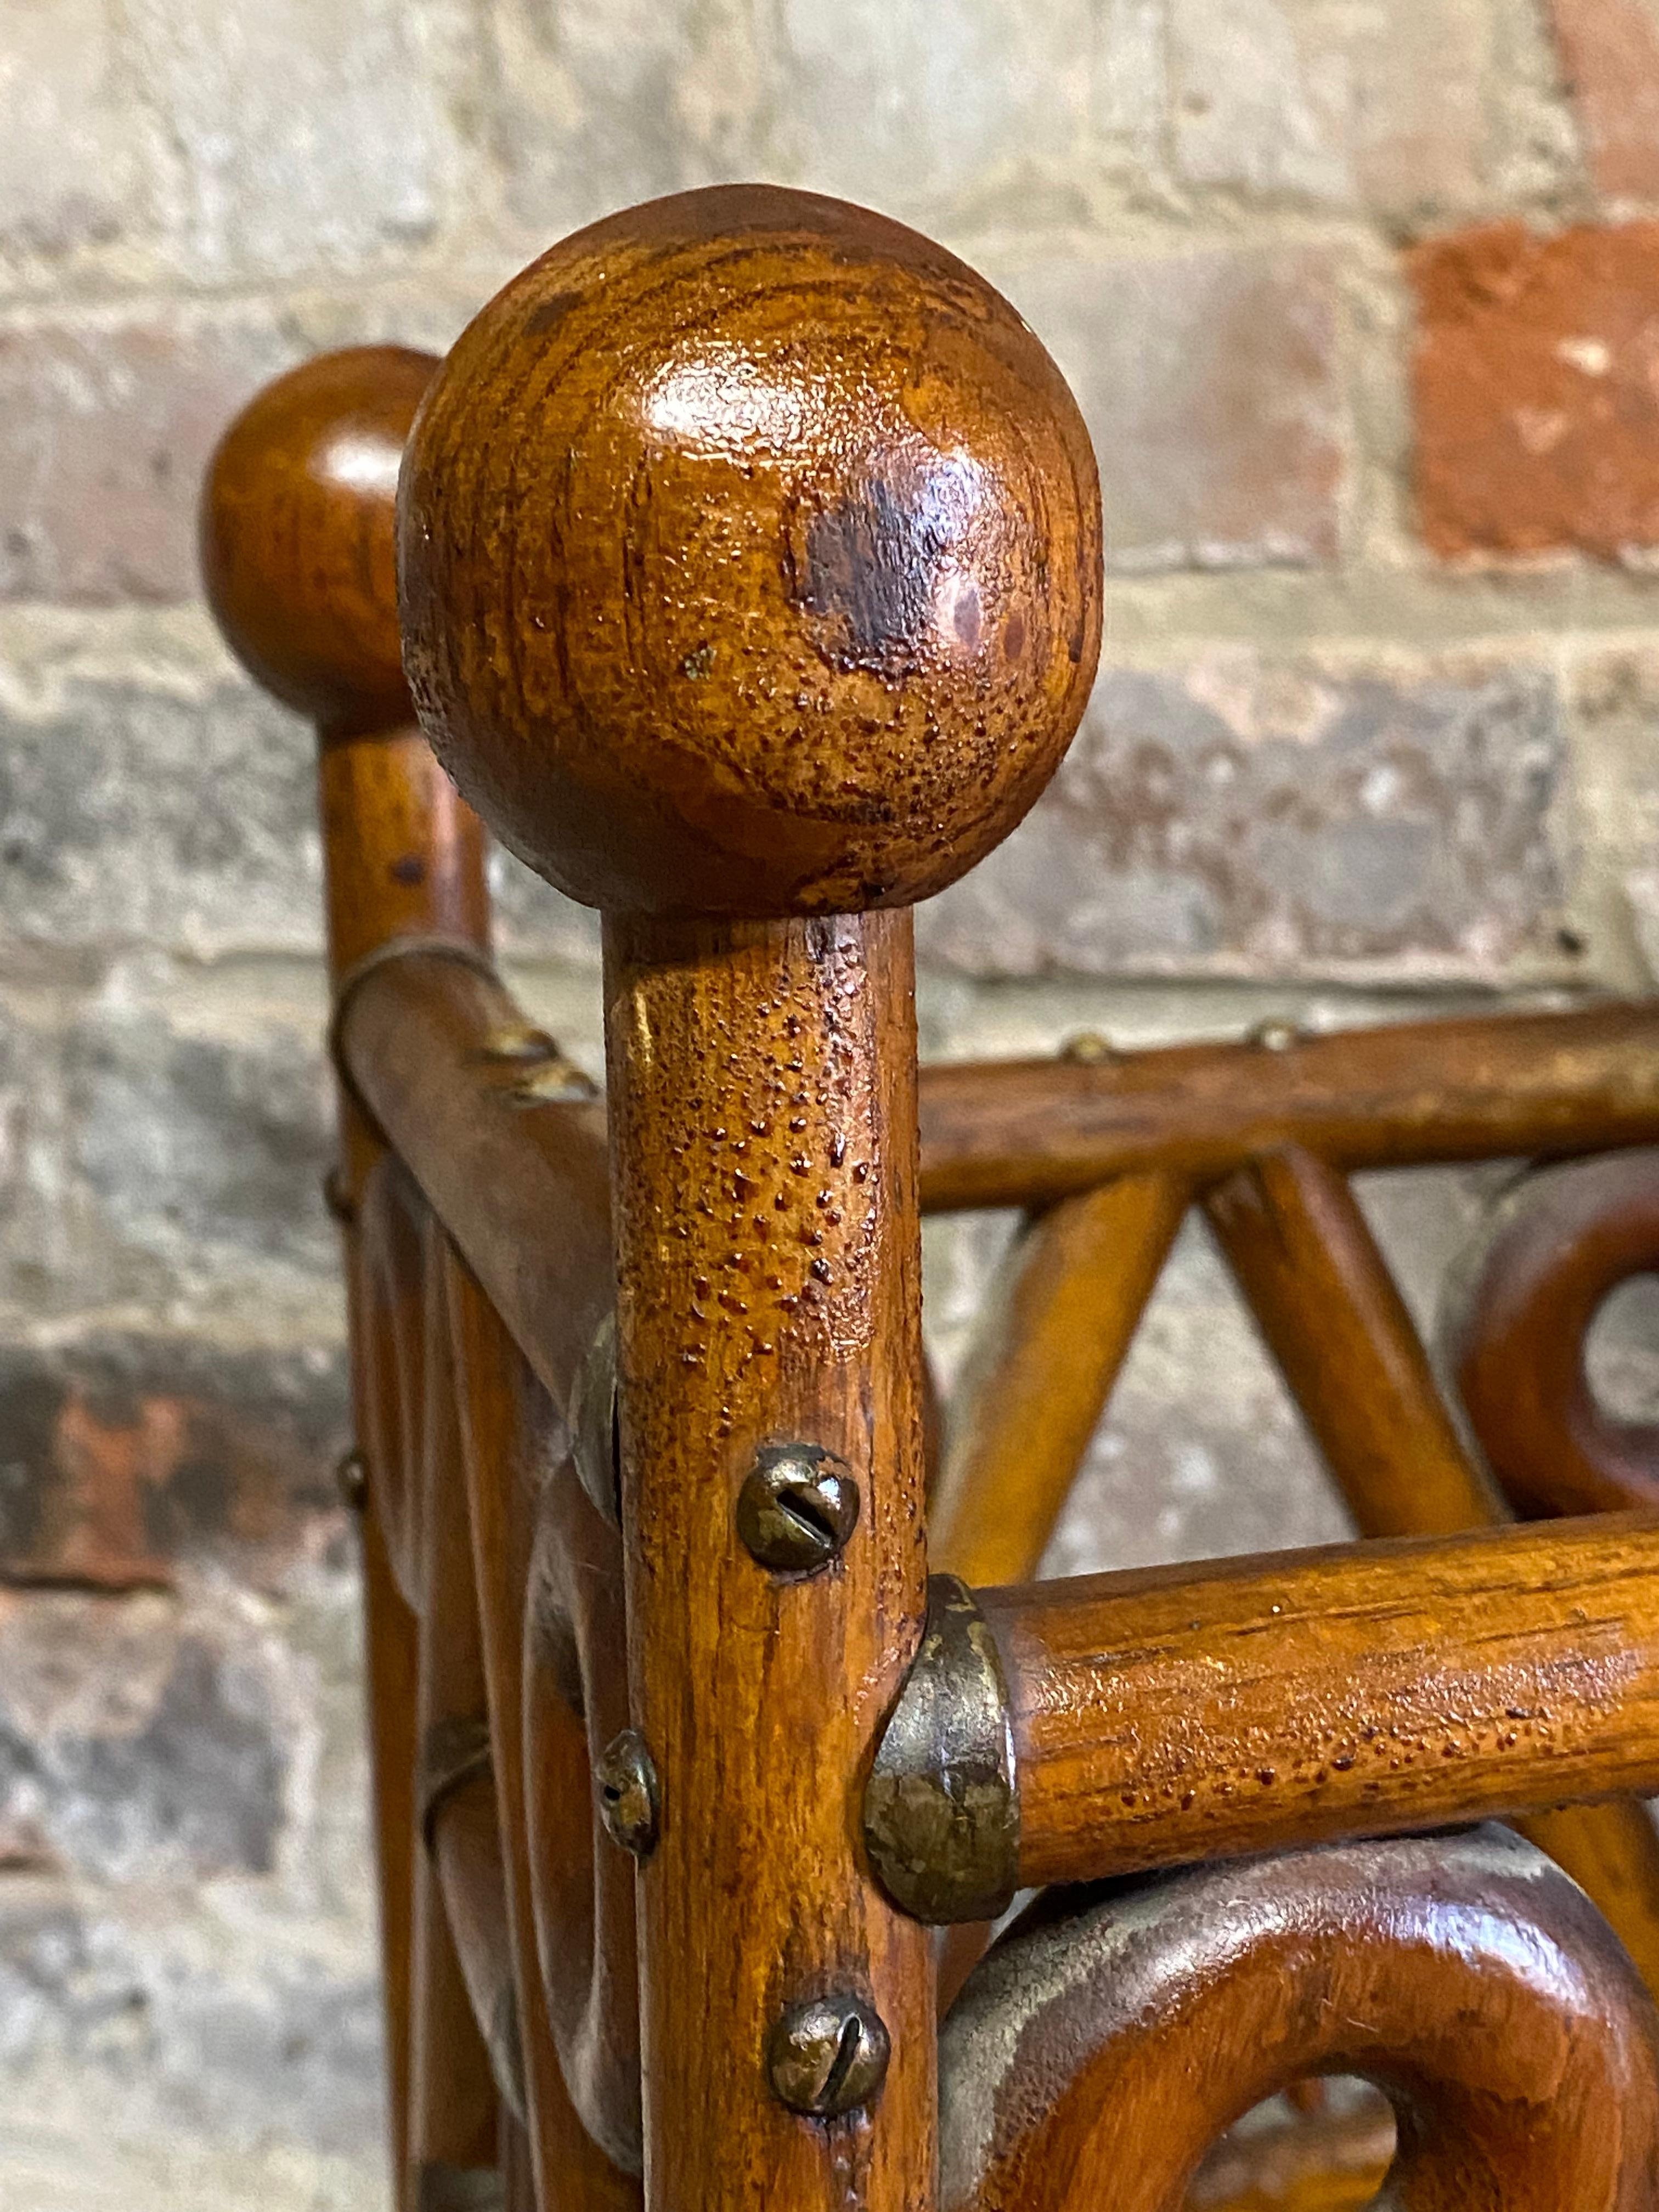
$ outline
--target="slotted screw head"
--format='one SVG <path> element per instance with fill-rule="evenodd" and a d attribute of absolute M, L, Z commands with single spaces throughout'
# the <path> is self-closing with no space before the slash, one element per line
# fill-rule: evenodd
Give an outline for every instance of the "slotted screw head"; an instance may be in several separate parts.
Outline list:
<path fill-rule="evenodd" d="M 744 1544 L 759 1563 L 779 1573 L 811 1573 L 826 1565 L 842 1551 L 856 1524 L 860 1504 L 858 1488 L 842 1461 L 817 1445 L 793 1443 L 762 1447 L 741 1490 L 737 1505 L 737 1527 Z"/>
<path fill-rule="evenodd" d="M 790 2109 L 808 2117 L 827 2119 L 840 2117 L 870 2102 L 883 2084 L 890 2057 L 890 2041 L 884 2023 L 871 2006 L 849 1994 L 835 1993 L 798 2004 L 785 2011 L 770 2033 L 767 2051 L 768 2073 L 775 2094 Z"/>
<path fill-rule="evenodd" d="M 594 1778 L 601 1817 L 611 1838 L 637 1858 L 645 1860 L 654 1848 L 658 1834 L 658 1779 L 653 1762 L 644 1740 L 636 1730 L 628 1728 L 613 1739 L 600 1758 Z"/>

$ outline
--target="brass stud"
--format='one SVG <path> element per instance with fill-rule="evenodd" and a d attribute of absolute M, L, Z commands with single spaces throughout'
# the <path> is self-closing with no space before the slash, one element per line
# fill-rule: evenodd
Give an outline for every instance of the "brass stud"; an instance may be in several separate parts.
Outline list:
<path fill-rule="evenodd" d="M 352 1513 L 360 1514 L 365 1510 L 368 1498 L 368 1473 L 366 1461 L 361 1450 L 354 1447 L 343 1455 L 336 1467 L 336 1482 L 341 1502 Z"/>
<path fill-rule="evenodd" d="M 1261 1049 L 1275 1053 L 1288 1052 L 1302 1041 L 1302 1032 L 1297 1025 L 1282 1018 L 1269 1018 L 1255 1025 L 1249 1033 L 1249 1042 Z"/>
<path fill-rule="evenodd" d="M 1065 1040 L 1060 1048 L 1059 1057 L 1062 1061 L 1071 1064 L 1090 1066 L 1103 1064 L 1121 1056 L 1118 1048 L 1103 1032 L 1094 1030 L 1085 1030 L 1074 1033 Z"/>
<path fill-rule="evenodd" d="M 658 1776 L 649 1750 L 641 1735 L 632 1728 L 623 1730 L 603 1752 L 594 1777 L 600 1815 L 608 1833 L 619 1846 L 642 1862 L 651 1855 L 658 1839 L 659 1819 Z"/>
<path fill-rule="evenodd" d="M 846 1993 L 833 1993 L 790 2007 L 773 2027 L 767 2045 L 767 2072 L 775 2094 L 789 2109 L 807 2117 L 826 2120 L 840 2117 L 868 2104 L 882 2087 L 890 2058 L 890 2040 L 883 2021 L 865 2001 Z"/>
<path fill-rule="evenodd" d="M 858 1488 L 842 1461 L 818 1445 L 792 1443 L 762 1447 L 739 1493 L 737 1508 L 737 1531 L 757 1562 L 777 1573 L 808 1574 L 820 1570 L 841 1553 L 856 1526 L 860 1503 Z"/>

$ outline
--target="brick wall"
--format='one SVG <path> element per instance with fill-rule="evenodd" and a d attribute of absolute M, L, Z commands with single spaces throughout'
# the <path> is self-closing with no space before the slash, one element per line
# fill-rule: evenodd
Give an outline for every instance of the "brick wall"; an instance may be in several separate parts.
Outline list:
<path fill-rule="evenodd" d="M 1326 1024 L 1594 988 L 1646 988 L 1659 938 L 1659 4 L 1647 0 L 0 0 L 0 2198 L 26 2212 L 296 2212 L 380 2203 L 376 2029 L 351 1553 L 327 1473 L 343 1437 L 340 1316 L 319 1182 L 329 1155 L 308 737 L 228 665 L 195 595 L 194 487 L 216 427 L 271 372 L 321 346 L 389 337 L 441 346 L 496 283 L 553 236 L 620 202 L 719 177 L 756 174 L 858 196 L 937 233 L 1004 284 L 1073 377 L 1097 437 L 1107 500 L 1111 592 L 1099 695 L 1053 794 L 1005 849 L 922 919 L 925 1044 L 936 1054 L 1048 1048 L 1083 1025 L 1125 1042 L 1242 1030 L 1270 1016 Z M 1068 1567 L 1317 1538 L 1343 1527 L 1212 1254 L 1190 1233 L 1148 1321 L 1054 1555 Z M 589 921 L 506 871 L 507 945 L 518 987 L 580 1057 L 598 1062 L 595 937 Z M 1365 1194 L 1425 1319 L 1492 1176 L 1406 1176 Z M 929 1325 L 948 1368 L 1005 1224 L 929 1231 Z M 1655 1396 L 1654 1363 L 1632 1316 L 1604 1355 L 1625 1392 Z"/>

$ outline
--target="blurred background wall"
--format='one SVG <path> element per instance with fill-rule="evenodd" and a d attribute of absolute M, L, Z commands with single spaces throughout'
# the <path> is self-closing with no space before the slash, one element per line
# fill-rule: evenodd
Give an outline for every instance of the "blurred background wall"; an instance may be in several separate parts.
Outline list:
<path fill-rule="evenodd" d="M 1074 380 L 1098 443 L 1109 530 L 1108 637 L 1095 708 L 1052 794 L 1005 850 L 921 919 L 924 1048 L 933 1054 L 1049 1050 L 1084 1027 L 1128 1045 L 1291 1019 L 1317 1025 L 1648 983 L 1659 936 L 1659 9 L 1645 0 L 0 0 L 0 2201 L 21 2212 L 293 2212 L 380 2204 L 380 2109 L 352 1551 L 331 1472 L 345 1439 L 340 1306 L 319 1183 L 329 1158 L 309 732 L 260 699 L 226 659 L 198 601 L 192 546 L 195 489 L 215 432 L 263 379 L 317 348 L 386 337 L 441 348 L 495 285 L 556 235 L 621 203 L 696 182 L 753 174 L 857 197 L 933 231 L 1002 283 Z M 1344 1525 L 1212 1255 L 1190 1231 L 1148 1320 L 1051 1563 L 1065 1569 L 1320 1539 Z M 505 946 L 515 984 L 580 1058 L 599 1064 L 595 934 L 590 921 L 504 869 Z M 1364 1194 L 1425 1322 L 1494 1176 L 1410 1176 Z M 948 1372 L 1006 1224 L 930 1231 L 929 1326 Z M 1597 1355 L 1622 1401 L 1656 1396 L 1651 1332 L 1628 1301 Z"/>

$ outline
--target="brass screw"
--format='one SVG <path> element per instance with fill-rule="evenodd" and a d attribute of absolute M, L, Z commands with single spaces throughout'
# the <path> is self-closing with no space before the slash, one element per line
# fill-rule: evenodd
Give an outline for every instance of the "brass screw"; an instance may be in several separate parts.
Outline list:
<path fill-rule="evenodd" d="M 1103 1031 L 1085 1030 L 1073 1034 L 1060 1045 L 1059 1056 L 1064 1062 L 1087 1066 L 1103 1064 L 1119 1057 L 1118 1049 Z"/>
<path fill-rule="evenodd" d="M 366 1509 L 368 1495 L 368 1473 L 366 1461 L 361 1450 L 354 1447 L 343 1455 L 336 1468 L 337 1487 L 343 1504 L 353 1514 L 360 1514 Z"/>
<path fill-rule="evenodd" d="M 890 2057 L 890 2038 L 878 2014 L 863 2000 L 845 1993 L 834 1993 L 790 2007 L 773 2027 L 767 2045 L 767 2070 L 774 2093 L 787 2107 L 805 2116 L 823 2119 L 836 2118 L 869 2103 L 884 2081 Z"/>
<path fill-rule="evenodd" d="M 1249 1032 L 1249 1042 L 1260 1048 L 1276 1053 L 1288 1052 L 1301 1041 L 1301 1031 L 1296 1025 L 1281 1018 L 1269 1018 L 1260 1023 Z"/>
<path fill-rule="evenodd" d="M 659 1836 L 658 1777 L 649 1750 L 641 1735 L 632 1728 L 623 1730 L 602 1753 L 595 1777 L 601 1819 L 613 1842 L 641 1861 L 650 1856 Z"/>
<path fill-rule="evenodd" d="M 742 1540 L 758 1563 L 779 1573 L 811 1573 L 825 1566 L 842 1551 L 856 1524 L 860 1503 L 857 1486 L 839 1457 L 816 1445 L 793 1443 L 762 1447 L 738 1495 L 736 1524 Z"/>

